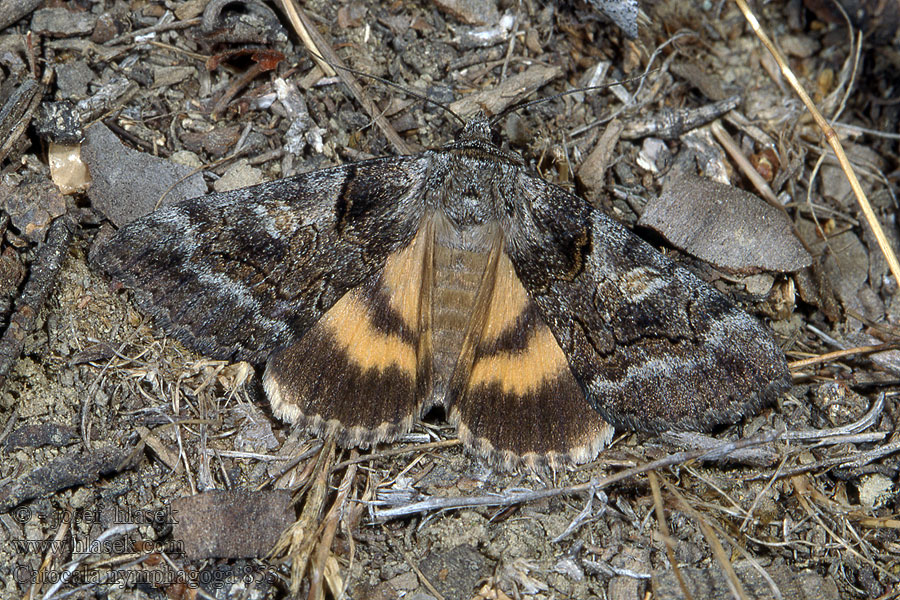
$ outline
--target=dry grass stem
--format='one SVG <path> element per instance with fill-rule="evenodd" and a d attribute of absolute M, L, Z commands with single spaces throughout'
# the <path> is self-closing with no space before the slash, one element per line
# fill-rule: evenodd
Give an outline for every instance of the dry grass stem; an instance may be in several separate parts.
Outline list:
<path fill-rule="evenodd" d="M 269 555 L 271 557 L 285 556 L 291 560 L 291 595 L 296 596 L 308 567 L 309 559 L 325 525 L 320 518 L 325 504 L 328 487 L 328 479 L 329 469 L 334 459 L 335 445 L 333 438 L 330 438 L 320 452 L 315 463 L 315 473 L 313 481 L 304 494 L 305 500 L 303 509 L 297 521 L 282 533 Z"/>
<path fill-rule="evenodd" d="M 665 517 L 664 504 L 660 491 L 659 482 L 655 472 L 651 470 L 646 473 L 650 484 L 657 521 L 665 547 L 668 560 L 682 592 L 686 600 L 693 600 L 693 596 L 690 592 L 682 574 L 675 553 L 673 540 L 670 533 L 668 523 Z"/>
<path fill-rule="evenodd" d="M 323 62 L 332 74 L 336 74 L 351 92 L 354 97 L 365 110 L 399 154 L 409 154 L 411 150 L 410 146 L 403 140 L 378 108 L 365 93 L 351 72 L 344 67 L 344 63 L 325 39 L 312 25 L 302 9 L 296 4 L 296 0 L 278 0 L 281 6 L 310 52 L 321 68 Z"/>
<path fill-rule="evenodd" d="M 756 35 L 778 63 L 782 73 L 812 115 L 835 154 L 848 180 L 859 205 L 869 225 L 888 264 L 895 281 L 900 285 L 900 264 L 859 182 L 834 130 L 818 110 L 783 57 L 762 28 L 745 0 L 734 0 Z"/>

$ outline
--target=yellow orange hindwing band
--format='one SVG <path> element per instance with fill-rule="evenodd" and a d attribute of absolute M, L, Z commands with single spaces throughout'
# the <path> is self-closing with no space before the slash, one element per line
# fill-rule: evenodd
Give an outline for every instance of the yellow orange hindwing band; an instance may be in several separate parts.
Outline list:
<path fill-rule="evenodd" d="M 471 365 L 466 375 L 459 364 L 453 379 L 467 382 L 457 393 L 451 409 L 451 418 L 458 426 L 461 438 L 479 452 L 509 467 L 522 463 L 556 464 L 571 461 L 583 462 L 592 459 L 611 438 L 614 429 L 588 408 L 584 393 L 571 371 L 563 352 L 549 328 L 544 322 L 536 304 L 529 298 L 508 257 L 502 251 L 489 263 L 484 281 L 467 339 L 462 354 L 471 353 Z"/>
<path fill-rule="evenodd" d="M 421 340 L 430 323 L 430 307 L 424 304 L 430 287 L 431 228 L 427 224 L 407 247 L 389 256 L 380 276 L 346 294 L 296 343 L 276 353 L 269 361 L 263 382 L 276 415 L 319 432 L 333 432 L 342 444 L 370 444 L 392 439 L 408 430 L 421 408 L 424 397 L 422 387 L 430 375 L 427 367 L 429 346 Z"/>

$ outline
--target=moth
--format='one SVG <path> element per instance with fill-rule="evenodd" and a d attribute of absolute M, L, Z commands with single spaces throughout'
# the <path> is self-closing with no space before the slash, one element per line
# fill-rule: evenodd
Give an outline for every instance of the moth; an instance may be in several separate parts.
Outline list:
<path fill-rule="evenodd" d="M 481 115 L 468 122 L 453 143 L 417 154 L 356 162 L 225 193 L 215 193 L 165 207 L 125 226 L 100 249 L 96 263 L 107 275 L 132 289 L 136 302 L 162 329 L 209 357 L 266 364 L 262 382 L 275 415 L 320 435 L 333 435 L 341 445 L 366 447 L 398 438 L 427 410 L 442 407 L 468 449 L 502 467 L 557 465 L 592 460 L 618 427 L 654 432 L 671 429 L 707 429 L 752 413 L 790 387 L 785 357 L 765 327 L 706 284 L 578 196 L 544 180 L 528 169 L 521 156 L 492 143 L 489 122 Z"/>

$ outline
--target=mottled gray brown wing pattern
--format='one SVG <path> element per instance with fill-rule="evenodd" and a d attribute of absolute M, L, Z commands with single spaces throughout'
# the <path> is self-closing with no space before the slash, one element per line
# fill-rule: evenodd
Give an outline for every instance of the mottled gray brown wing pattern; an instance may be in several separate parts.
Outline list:
<path fill-rule="evenodd" d="M 590 404 L 615 426 L 655 431 L 709 426 L 734 421 L 760 407 L 791 386 L 784 355 L 761 324 L 622 226 L 574 195 L 523 171 L 519 173 L 516 194 L 521 199 L 512 212 L 500 218 L 506 235 L 506 250 L 517 273 L 561 347 Z"/>
<path fill-rule="evenodd" d="M 323 170 L 249 188 L 195 198 L 162 209 L 128 224 L 101 248 L 95 261 L 109 276 L 132 289 L 138 306 L 155 318 L 157 324 L 188 345 L 212 357 L 262 362 L 275 350 L 295 342 L 345 293 L 369 280 L 382 270 L 388 255 L 408 245 L 418 230 L 423 212 L 423 187 L 429 160 L 427 155 L 371 160 Z"/>

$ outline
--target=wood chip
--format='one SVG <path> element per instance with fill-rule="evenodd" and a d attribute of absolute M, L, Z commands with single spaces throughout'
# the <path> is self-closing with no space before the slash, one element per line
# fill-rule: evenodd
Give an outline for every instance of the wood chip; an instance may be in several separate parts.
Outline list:
<path fill-rule="evenodd" d="M 508 79 L 491 89 L 470 94 L 450 105 L 451 109 L 466 120 L 480 110 L 489 115 L 495 115 L 549 82 L 563 75 L 562 68 L 555 66 L 534 65 L 525 71 Z"/>
<path fill-rule="evenodd" d="M 586 198 L 593 203 L 605 186 L 605 176 L 606 170 L 611 160 L 617 143 L 624 127 L 621 121 L 615 119 L 610 121 L 594 148 L 578 169 L 577 178 L 586 191 Z"/>
<path fill-rule="evenodd" d="M 36 469 L 30 473 L 0 488 L 0 511 L 4 512 L 26 500 L 42 496 L 66 488 L 93 483 L 102 476 L 113 474 L 134 466 L 137 461 L 133 459 L 140 454 L 129 448 L 125 449 L 109 446 L 92 451 L 81 452 L 59 458 L 55 460 L 47 466 Z"/>

